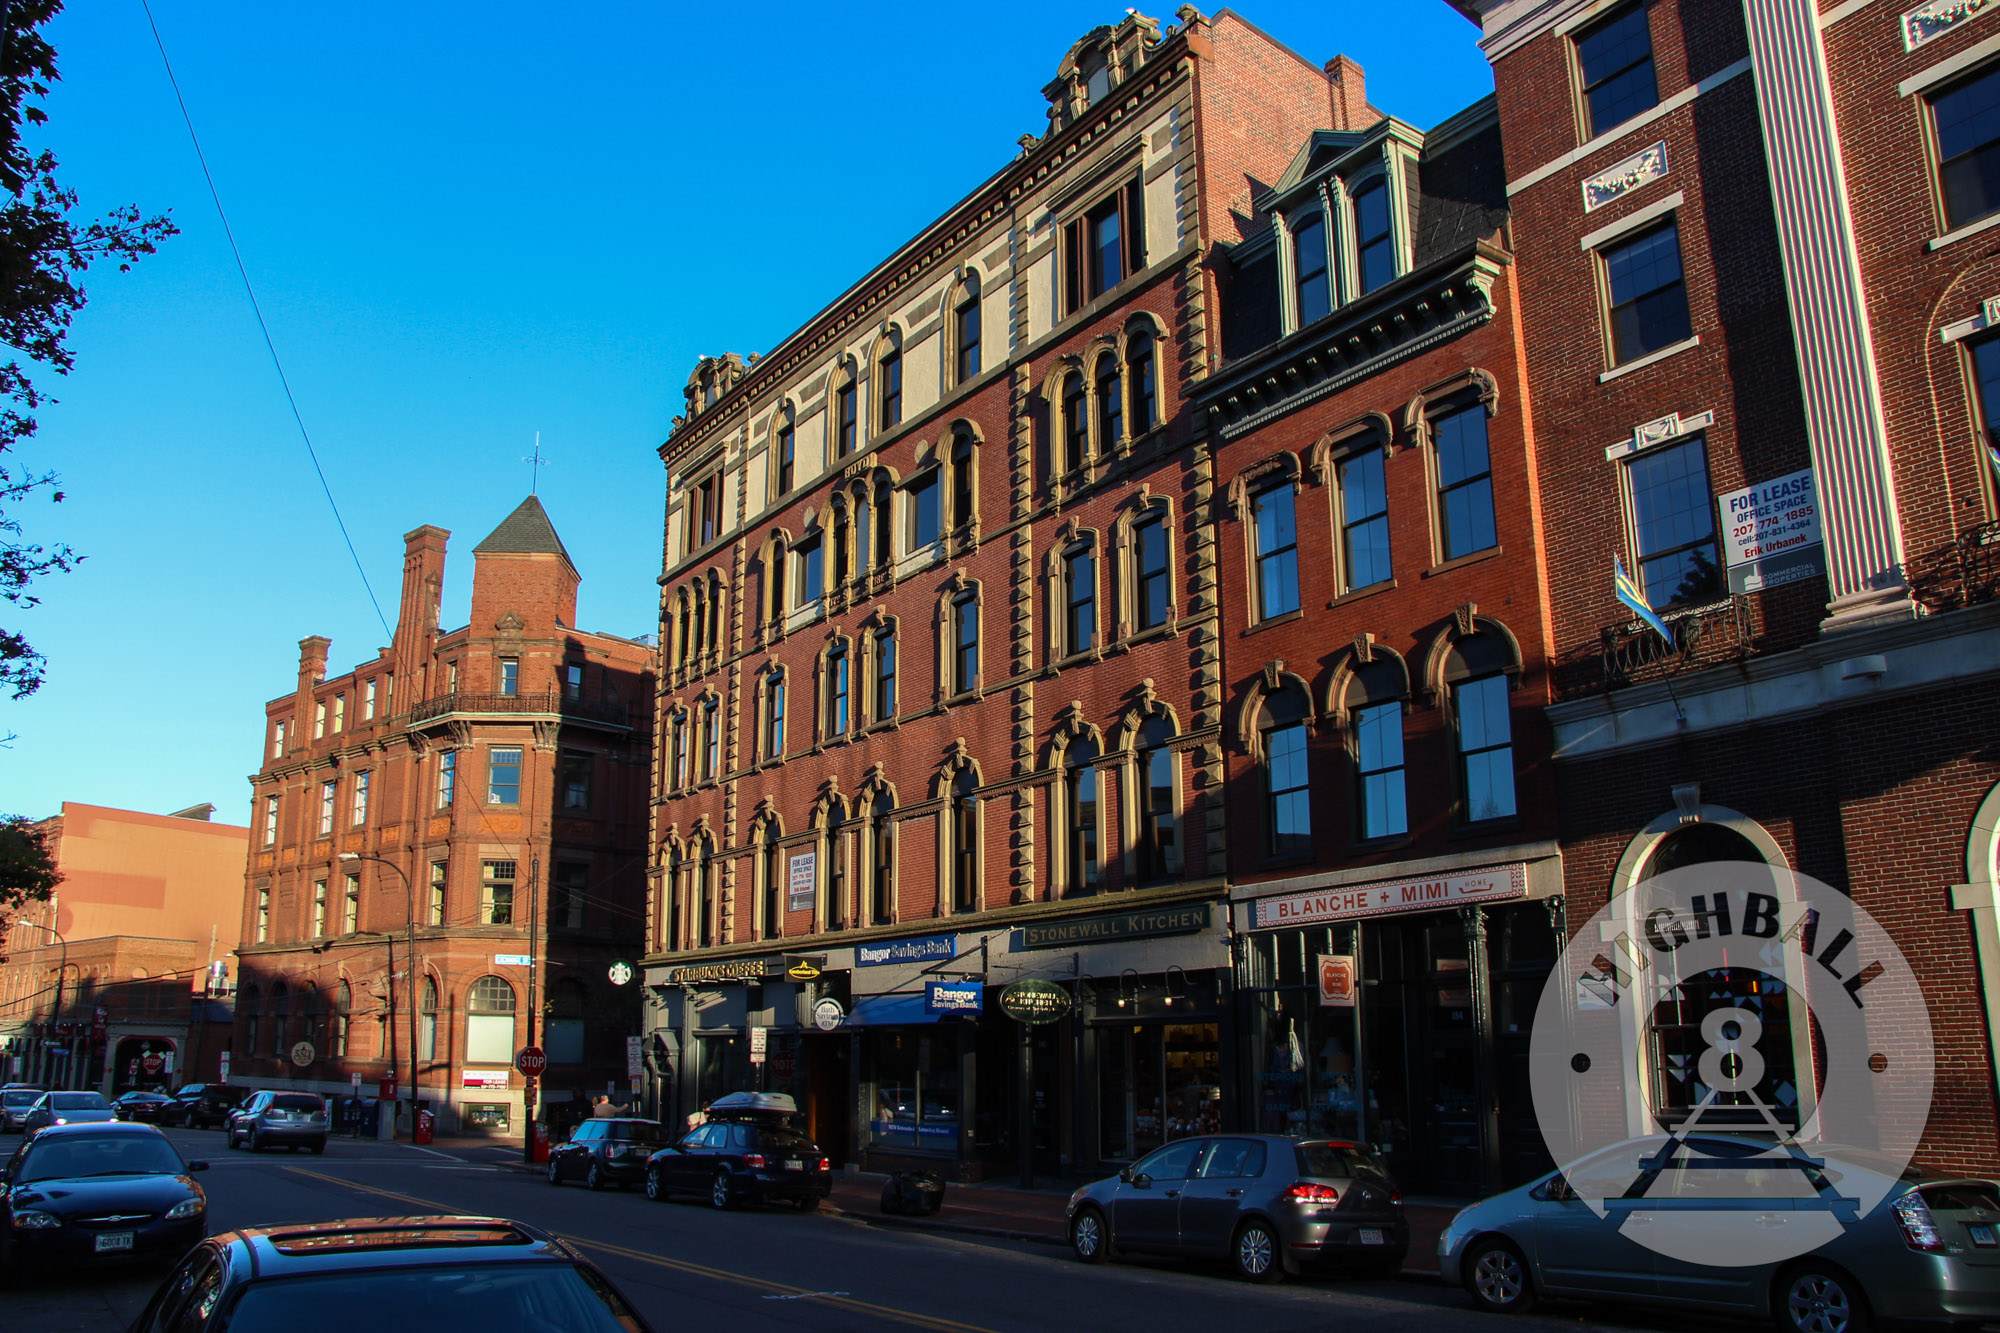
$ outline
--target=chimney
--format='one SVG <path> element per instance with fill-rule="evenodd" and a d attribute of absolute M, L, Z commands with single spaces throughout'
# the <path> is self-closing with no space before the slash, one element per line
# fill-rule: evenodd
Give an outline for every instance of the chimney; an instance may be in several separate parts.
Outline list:
<path fill-rule="evenodd" d="M 406 549 L 397 625 L 392 646 L 395 679 L 394 694 L 386 706 L 391 715 L 400 714 L 429 695 L 427 677 L 435 647 L 441 603 L 442 579 L 449 531 L 427 524 L 405 534 Z"/>
<path fill-rule="evenodd" d="M 313 711 L 313 695 L 316 688 L 324 679 L 330 639 L 315 634 L 299 641 L 300 654 L 298 676 L 287 749 L 311 743 L 310 725 Z"/>
<path fill-rule="evenodd" d="M 1336 130 L 1363 130 L 1382 117 L 1367 104 L 1364 69 L 1350 57 L 1339 53 L 1323 66 L 1330 85 L 1332 128 Z"/>

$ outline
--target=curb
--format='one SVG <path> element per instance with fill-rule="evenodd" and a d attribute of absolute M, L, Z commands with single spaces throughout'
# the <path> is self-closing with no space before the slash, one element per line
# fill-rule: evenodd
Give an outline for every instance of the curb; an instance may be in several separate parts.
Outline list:
<path fill-rule="evenodd" d="M 835 1206 L 828 1210 L 832 1214 L 871 1226 L 917 1232 L 930 1231 L 1008 1239 L 1064 1247 L 1067 1243 L 1065 1239 L 1045 1233 L 948 1222 L 921 1221 L 889 1215 L 864 1212 Z"/>

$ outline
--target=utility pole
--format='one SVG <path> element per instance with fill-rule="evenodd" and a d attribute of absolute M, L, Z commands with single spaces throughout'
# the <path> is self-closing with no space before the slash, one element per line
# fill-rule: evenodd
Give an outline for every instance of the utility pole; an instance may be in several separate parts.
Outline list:
<path fill-rule="evenodd" d="M 529 885 L 527 997 L 526 1039 L 522 1049 L 537 1046 L 537 963 L 540 916 L 539 897 L 539 855 L 531 858 Z M 535 1129 L 537 1117 L 537 1076 L 526 1074 L 524 1088 L 524 1161 L 532 1164 L 535 1156 Z"/>

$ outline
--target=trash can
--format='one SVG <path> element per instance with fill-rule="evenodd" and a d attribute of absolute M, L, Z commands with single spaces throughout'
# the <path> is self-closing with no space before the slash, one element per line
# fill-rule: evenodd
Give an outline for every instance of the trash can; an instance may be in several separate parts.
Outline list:
<path fill-rule="evenodd" d="M 419 1145 L 426 1145 L 432 1143 L 434 1134 L 434 1116 L 429 1110 L 419 1110 L 416 1115 L 414 1135 L 414 1142 Z"/>
<path fill-rule="evenodd" d="M 550 1138 L 549 1129 L 546 1123 L 537 1121 L 534 1126 L 534 1136 L 531 1160 L 536 1163 L 546 1163 L 550 1156 Z"/>

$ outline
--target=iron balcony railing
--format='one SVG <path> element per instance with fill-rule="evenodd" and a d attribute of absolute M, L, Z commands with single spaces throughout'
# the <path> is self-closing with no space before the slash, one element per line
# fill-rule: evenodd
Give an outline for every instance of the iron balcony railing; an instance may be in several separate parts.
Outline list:
<path fill-rule="evenodd" d="M 1949 545 L 1913 563 L 1912 585 L 1918 599 L 1931 613 L 1945 612 L 2000 600 L 2000 521 L 1987 521 L 1967 528 Z"/>
<path fill-rule="evenodd" d="M 513 694 L 455 691 L 421 701 L 406 714 L 405 725 L 415 725 L 452 714 L 552 714 L 622 725 L 629 725 L 629 710 L 620 699 L 563 697 L 559 691 L 528 692 Z"/>
<path fill-rule="evenodd" d="M 1582 649 L 1558 665 L 1554 674 L 1558 698 L 1566 699 L 1661 679 L 1751 657 L 1756 649 L 1748 596 L 1732 595 L 1717 601 L 1662 613 L 1675 640 L 1670 644 L 1645 623 L 1632 619 L 1603 627 L 1596 650 Z"/>

